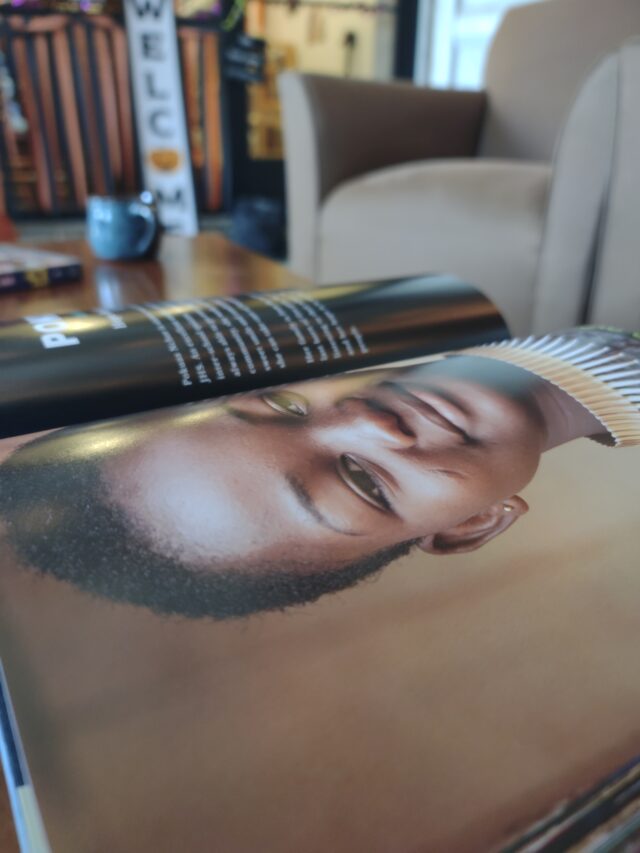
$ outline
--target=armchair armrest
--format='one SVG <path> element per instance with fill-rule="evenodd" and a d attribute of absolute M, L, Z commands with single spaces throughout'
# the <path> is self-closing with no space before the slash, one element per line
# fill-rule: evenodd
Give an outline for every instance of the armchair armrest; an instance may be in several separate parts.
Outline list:
<path fill-rule="evenodd" d="M 486 103 L 486 93 L 428 89 L 405 83 L 380 83 L 286 72 L 279 77 L 278 83 L 283 113 L 290 262 L 295 271 L 312 277 L 316 266 L 313 258 L 317 213 L 323 201 L 332 190 L 346 180 L 386 166 L 422 159 L 475 156 Z"/>

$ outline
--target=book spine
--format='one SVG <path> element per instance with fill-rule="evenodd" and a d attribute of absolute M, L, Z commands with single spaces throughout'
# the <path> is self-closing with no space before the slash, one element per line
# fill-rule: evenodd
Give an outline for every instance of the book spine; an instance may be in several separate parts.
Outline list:
<path fill-rule="evenodd" d="M 150 303 L 114 311 L 102 310 L 65 315 L 32 316 L 0 326 L 0 438 L 112 417 L 359 369 L 504 339 L 509 336 L 502 318 L 492 303 L 473 287 L 451 278 L 423 277 L 401 281 L 327 286 L 315 290 L 267 292 L 173 303 Z"/>
<path fill-rule="evenodd" d="M 2 665 L 0 661 L 0 766 L 4 772 L 16 832 L 21 851 L 32 851 L 39 853 L 50 853 L 50 848 L 26 761 Z"/>
<path fill-rule="evenodd" d="M 82 268 L 80 264 L 71 264 L 63 266 L 5 273 L 0 273 L 0 292 L 38 289 L 53 284 L 79 280 L 82 274 Z"/>

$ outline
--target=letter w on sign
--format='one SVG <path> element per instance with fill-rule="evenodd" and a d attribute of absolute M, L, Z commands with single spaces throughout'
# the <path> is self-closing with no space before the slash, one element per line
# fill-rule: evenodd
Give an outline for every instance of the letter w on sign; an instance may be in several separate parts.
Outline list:
<path fill-rule="evenodd" d="M 166 0 L 127 0 L 127 5 L 134 8 L 136 15 L 140 18 L 144 18 L 151 15 L 157 19 L 159 19 L 163 13 L 166 2 Z"/>

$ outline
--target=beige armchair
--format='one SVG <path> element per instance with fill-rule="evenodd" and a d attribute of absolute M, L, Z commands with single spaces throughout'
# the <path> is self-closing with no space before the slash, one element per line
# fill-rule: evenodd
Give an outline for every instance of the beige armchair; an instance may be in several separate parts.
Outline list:
<path fill-rule="evenodd" d="M 570 326 L 593 316 L 600 322 L 615 322 L 616 305 L 637 306 L 638 294 L 629 278 L 636 259 L 632 249 L 614 235 L 623 226 L 640 234 L 640 212 L 631 193 L 620 199 L 619 156 L 626 155 L 627 180 L 640 174 L 631 151 L 640 150 L 637 58 L 640 46 L 631 43 L 618 53 L 621 42 L 640 30 L 640 4 L 635 0 L 548 0 L 509 11 L 491 47 L 483 92 L 460 92 L 287 73 L 279 79 L 284 122 L 290 264 L 295 271 L 320 283 L 394 277 L 430 272 L 451 272 L 479 285 L 502 309 L 514 333 Z M 617 297 L 602 288 L 620 266 L 615 257 L 622 250 L 628 283 L 617 283 Z M 602 217 L 615 189 L 622 212 Z M 616 108 L 623 101 L 636 119 Z"/>

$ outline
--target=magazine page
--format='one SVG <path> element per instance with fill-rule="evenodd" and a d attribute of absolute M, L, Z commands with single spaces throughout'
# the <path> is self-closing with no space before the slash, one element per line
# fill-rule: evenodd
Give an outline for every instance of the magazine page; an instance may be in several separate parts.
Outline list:
<path fill-rule="evenodd" d="M 640 425 L 640 339 L 609 330 L 584 329 L 552 337 L 480 347 L 406 368 L 366 371 L 21 438 L 0 443 L 0 653 L 44 826 L 53 850 L 345 851 L 573 849 L 598 827 L 588 821 L 559 846 L 546 848 L 535 839 L 539 828 L 628 769 L 640 752 L 640 684 L 635 676 L 640 639 L 637 522 Z M 629 796 L 602 817 L 622 820 Z"/>
<path fill-rule="evenodd" d="M 290 290 L 197 299 L 181 302 L 158 302 L 66 314 L 40 313 L 0 325 L 0 438 L 163 407 L 396 361 L 503 339 L 509 334 L 497 308 L 475 288 L 448 276 L 423 276 L 411 279 L 331 286 L 303 291 Z"/>

